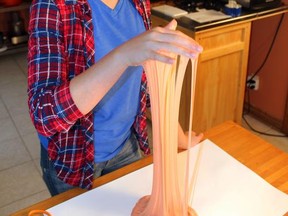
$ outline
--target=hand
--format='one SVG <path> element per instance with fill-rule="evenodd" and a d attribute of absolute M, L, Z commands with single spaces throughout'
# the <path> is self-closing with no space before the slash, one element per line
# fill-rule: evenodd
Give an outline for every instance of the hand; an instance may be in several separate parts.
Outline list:
<path fill-rule="evenodd" d="M 185 138 L 184 142 L 179 142 L 178 147 L 180 149 L 185 149 L 185 150 L 190 148 L 198 144 L 202 140 L 204 135 L 202 134 L 204 133 L 201 133 L 197 135 L 196 134 L 196 133 L 192 131 L 191 134 L 191 142 L 190 147 L 188 141 L 189 141 L 188 138 L 189 138 L 188 136 L 189 132 L 185 132 Z"/>
<path fill-rule="evenodd" d="M 196 133 L 192 131 L 191 132 L 191 142 L 189 147 L 189 133 L 188 131 L 184 133 L 179 123 L 178 136 L 178 148 L 181 149 L 185 150 L 190 148 L 198 144 L 203 138 L 203 133 L 201 133 L 198 135 L 196 135 Z"/>
<path fill-rule="evenodd" d="M 157 27 L 151 30 L 145 32 L 114 49 L 91 67 L 84 72 L 73 78 L 70 83 L 70 91 L 73 99 L 80 112 L 84 115 L 90 112 L 108 92 L 121 76 L 128 66 L 132 66 L 144 64 L 148 60 L 155 60 L 167 63 L 172 63 L 176 60 L 169 56 L 171 53 L 188 56 L 190 58 L 196 57 L 202 50 L 202 47 L 195 42 L 192 38 L 178 31 L 174 30 L 178 24 L 173 19 L 165 28 Z"/>
<path fill-rule="evenodd" d="M 179 31 L 175 30 L 177 25 L 176 20 L 172 20 L 167 26 L 163 27 L 156 27 L 150 30 L 145 32 L 121 45 L 121 46 L 116 49 L 125 57 L 118 60 L 121 61 L 125 61 L 126 66 L 132 66 L 144 64 L 143 63 L 148 60 L 155 60 L 170 64 L 172 64 L 175 60 L 168 54 L 171 53 L 187 56 L 189 58 L 195 58 L 203 50 L 201 46 L 197 43 L 190 37 Z"/>

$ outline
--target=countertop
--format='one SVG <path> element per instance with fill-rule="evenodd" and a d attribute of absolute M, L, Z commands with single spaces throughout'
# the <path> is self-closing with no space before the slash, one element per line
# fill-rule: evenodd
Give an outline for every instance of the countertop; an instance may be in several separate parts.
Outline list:
<path fill-rule="evenodd" d="M 186 17 L 182 16 L 175 18 L 180 26 L 186 28 L 195 32 L 208 29 L 211 28 L 229 24 L 242 21 L 249 20 L 254 20 L 277 14 L 288 12 L 288 4 L 284 3 L 282 3 L 279 7 L 266 9 L 265 10 L 257 11 L 250 11 L 246 9 L 242 9 L 241 15 L 236 17 L 233 17 L 217 21 L 213 21 L 204 23 L 199 23 Z M 153 11 L 153 4 L 152 6 L 152 15 L 168 20 L 171 20 L 172 18 L 163 14 Z"/>

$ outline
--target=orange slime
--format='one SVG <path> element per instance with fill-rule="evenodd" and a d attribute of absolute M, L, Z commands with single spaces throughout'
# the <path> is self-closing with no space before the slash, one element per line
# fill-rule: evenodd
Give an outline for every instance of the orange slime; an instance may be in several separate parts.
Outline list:
<path fill-rule="evenodd" d="M 147 76 L 151 102 L 151 108 L 153 127 L 153 183 L 151 195 L 142 197 L 136 204 L 132 211 L 131 216 L 197 216 L 196 212 L 188 205 L 191 191 L 189 175 L 189 151 L 187 151 L 186 161 L 178 161 L 178 124 L 180 100 L 182 85 L 186 69 L 189 59 L 183 56 L 178 56 L 177 61 L 172 65 L 165 64 L 160 62 L 151 61 L 147 62 L 144 66 Z M 189 131 L 191 131 L 193 104 L 197 59 L 192 61 L 192 71 L 191 94 L 192 98 L 190 108 L 190 120 Z M 191 132 L 189 135 L 189 142 L 191 142 Z"/>

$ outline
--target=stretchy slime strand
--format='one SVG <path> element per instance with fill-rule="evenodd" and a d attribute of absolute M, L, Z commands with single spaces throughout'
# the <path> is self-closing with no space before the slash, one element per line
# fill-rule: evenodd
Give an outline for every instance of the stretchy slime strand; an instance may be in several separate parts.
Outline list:
<path fill-rule="evenodd" d="M 153 180 L 152 193 L 140 199 L 136 204 L 131 213 L 132 216 L 196 216 L 197 214 L 188 204 L 191 198 L 193 191 L 193 175 L 189 175 L 189 152 L 187 150 L 186 161 L 178 161 L 178 124 L 180 100 L 183 81 L 189 59 L 183 56 L 177 56 L 177 61 L 171 65 L 153 61 L 146 62 L 144 66 L 147 75 L 149 91 L 150 91 L 153 135 Z M 196 75 L 197 59 L 192 59 L 191 101 L 189 125 L 189 134 L 188 138 L 190 147 L 191 140 L 192 122 L 194 98 Z"/>

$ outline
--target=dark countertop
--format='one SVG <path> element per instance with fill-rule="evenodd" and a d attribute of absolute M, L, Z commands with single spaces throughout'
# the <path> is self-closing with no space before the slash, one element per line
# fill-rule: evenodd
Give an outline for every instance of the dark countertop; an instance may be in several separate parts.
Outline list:
<path fill-rule="evenodd" d="M 204 23 L 199 23 L 184 16 L 175 18 L 180 26 L 191 30 L 196 32 L 199 31 L 207 29 L 224 25 L 232 23 L 246 20 L 251 19 L 255 19 L 260 18 L 267 15 L 281 12 L 287 10 L 288 10 L 288 5 L 284 4 L 280 6 L 275 8 L 267 9 L 260 11 L 250 11 L 243 9 L 241 15 L 236 17 L 233 17 L 217 21 L 215 21 Z M 167 20 L 171 20 L 172 18 L 168 16 L 155 11 L 154 12 L 152 7 L 152 15 L 154 15 L 162 18 Z"/>

